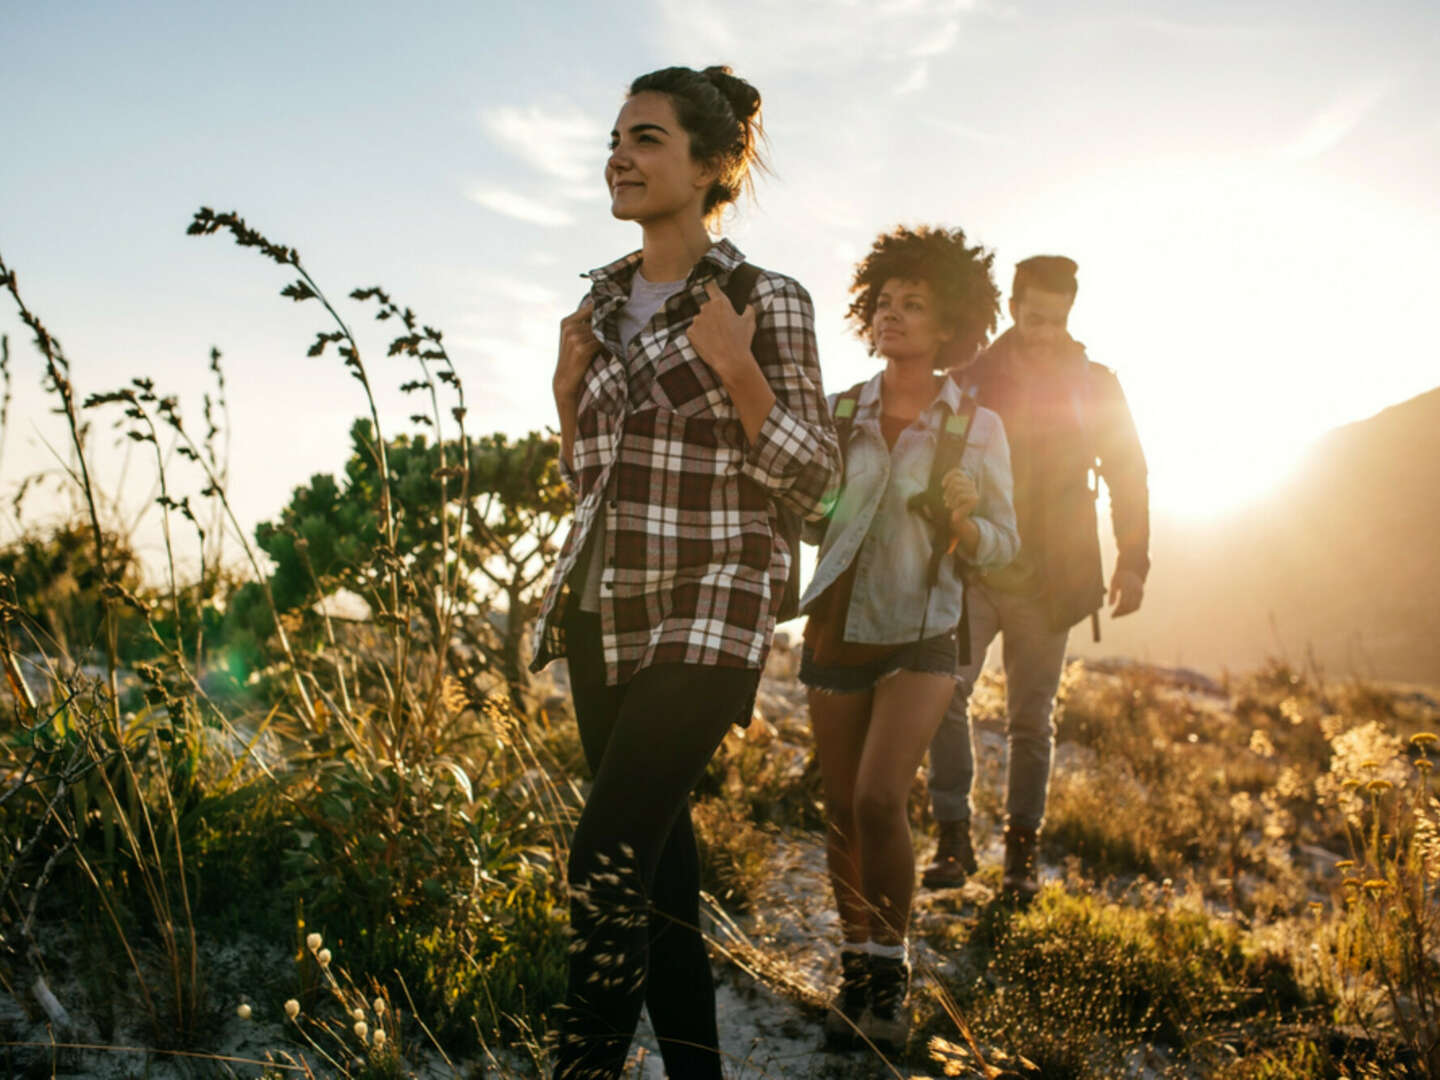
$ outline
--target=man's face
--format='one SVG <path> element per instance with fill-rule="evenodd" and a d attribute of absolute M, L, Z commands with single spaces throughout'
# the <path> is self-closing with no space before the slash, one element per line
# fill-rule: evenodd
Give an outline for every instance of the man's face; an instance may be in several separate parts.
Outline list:
<path fill-rule="evenodd" d="M 1065 293 L 1051 292 L 1028 285 L 1010 299 L 1010 311 L 1021 346 L 1028 353 L 1038 358 L 1050 358 L 1071 341 L 1066 327 L 1074 297 Z"/>

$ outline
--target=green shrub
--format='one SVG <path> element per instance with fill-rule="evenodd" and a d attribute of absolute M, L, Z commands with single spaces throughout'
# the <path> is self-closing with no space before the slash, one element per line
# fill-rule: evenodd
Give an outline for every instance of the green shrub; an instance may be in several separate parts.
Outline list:
<path fill-rule="evenodd" d="M 1292 1015 L 1306 1000 L 1285 959 L 1249 948 L 1239 928 L 1156 889 L 1132 905 L 1051 888 L 1026 910 L 1017 912 L 997 904 L 984 911 L 967 944 L 966 974 L 946 987 L 979 1040 L 1035 1062 L 1043 1076 L 1107 1076 L 1135 1046 L 1158 1044 L 1178 1054 L 1218 1024 L 1241 1019 Z M 930 1029 L 943 1034 L 945 1019 L 935 1016 Z"/>
<path fill-rule="evenodd" d="M 290 823 L 274 839 L 283 847 L 283 895 L 294 909 L 304 909 L 307 926 L 324 934 L 350 969 L 382 978 L 392 970 L 400 973 L 438 1036 L 474 1039 L 473 1016 L 485 1016 L 494 1030 L 507 1013 L 533 1020 L 562 992 L 564 965 L 563 916 L 543 825 L 526 819 L 527 810 L 492 787 L 474 790 L 460 762 L 401 763 L 383 760 L 371 765 L 349 755 L 320 762 L 289 802 Z"/>

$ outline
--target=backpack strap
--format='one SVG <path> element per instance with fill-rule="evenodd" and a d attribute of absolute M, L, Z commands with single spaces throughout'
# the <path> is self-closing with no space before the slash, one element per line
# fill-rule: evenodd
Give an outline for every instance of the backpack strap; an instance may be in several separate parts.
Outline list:
<path fill-rule="evenodd" d="M 761 270 L 754 265 L 747 262 L 742 262 L 732 270 L 724 290 L 725 295 L 729 298 L 737 314 L 741 314 L 748 303 Z"/>
<path fill-rule="evenodd" d="M 833 414 L 833 421 L 842 452 L 853 425 L 859 399 L 867 381 L 862 380 L 838 396 Z"/>
<path fill-rule="evenodd" d="M 827 519 L 833 511 L 845 484 L 845 464 L 846 450 L 858 407 L 858 402 L 867 381 L 862 380 L 842 393 L 838 396 L 833 410 L 832 419 L 841 455 L 841 470 L 835 486 L 826 496 L 825 503 Z"/>
<path fill-rule="evenodd" d="M 969 392 L 962 396 L 959 409 L 946 417 L 940 433 L 932 462 L 929 483 L 925 491 L 912 497 L 909 508 L 928 517 L 936 534 L 928 570 L 928 582 L 932 587 L 938 581 L 939 571 L 943 558 L 954 550 L 954 538 L 949 535 L 949 511 L 945 504 L 943 485 L 944 476 L 960 464 L 969 439 L 977 406 L 975 396 Z"/>

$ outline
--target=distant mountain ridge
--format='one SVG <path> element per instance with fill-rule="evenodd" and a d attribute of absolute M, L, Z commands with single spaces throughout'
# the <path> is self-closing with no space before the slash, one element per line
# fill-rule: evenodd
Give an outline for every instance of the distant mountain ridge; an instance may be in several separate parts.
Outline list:
<path fill-rule="evenodd" d="M 1153 568 L 1142 612 L 1117 622 L 1102 615 L 1102 643 L 1092 644 L 1088 623 L 1072 631 L 1071 651 L 1084 656 L 1125 655 L 1208 670 L 1252 668 L 1272 655 L 1302 661 L 1311 653 L 1328 675 L 1368 677 L 1440 685 L 1440 391 L 1440 387 L 1325 435 L 1297 470 L 1261 503 L 1208 523 L 1156 518 L 1152 540 Z"/>

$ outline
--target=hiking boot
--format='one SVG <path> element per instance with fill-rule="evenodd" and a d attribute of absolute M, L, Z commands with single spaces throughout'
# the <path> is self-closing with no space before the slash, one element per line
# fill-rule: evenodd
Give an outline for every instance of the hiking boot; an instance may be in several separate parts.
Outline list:
<path fill-rule="evenodd" d="M 921 879 L 922 885 L 927 888 L 950 888 L 962 886 L 969 876 L 977 872 L 978 868 L 972 844 L 969 820 L 937 821 L 938 839 L 937 847 L 931 864 L 924 869 Z"/>
<path fill-rule="evenodd" d="M 849 949 L 841 951 L 841 983 L 826 1014 L 824 1028 L 827 1042 L 843 1046 L 852 1046 L 858 1039 L 857 1028 L 869 999 L 870 975 L 870 957 L 864 953 Z"/>
<path fill-rule="evenodd" d="M 1027 902 L 1039 892 L 1039 884 L 1036 863 L 1038 843 L 1038 834 L 1036 830 L 1012 826 L 1006 828 L 1004 836 L 1005 849 L 1002 888 L 1002 895 Z"/>
<path fill-rule="evenodd" d="M 911 1012 L 908 997 L 910 969 L 905 960 L 871 956 L 870 961 L 870 1005 L 861 1018 L 860 1029 L 864 1036 L 877 1046 L 896 1051 L 904 1050 L 909 1035 Z"/>

